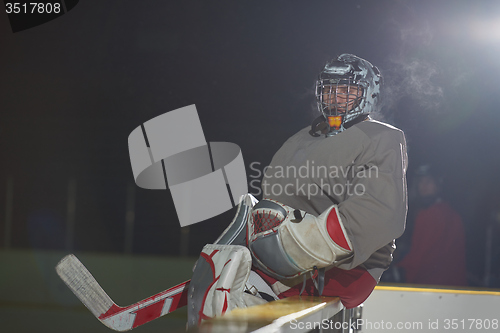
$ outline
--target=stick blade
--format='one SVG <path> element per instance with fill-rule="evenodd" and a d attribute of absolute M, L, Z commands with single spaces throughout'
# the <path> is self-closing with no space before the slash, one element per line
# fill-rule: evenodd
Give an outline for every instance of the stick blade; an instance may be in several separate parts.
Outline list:
<path fill-rule="evenodd" d="M 57 273 L 64 282 L 69 288 L 78 298 L 97 318 L 106 312 L 109 308 L 115 304 L 112 300 L 101 287 L 93 276 L 74 254 L 70 254 L 61 259 L 56 268 Z"/>

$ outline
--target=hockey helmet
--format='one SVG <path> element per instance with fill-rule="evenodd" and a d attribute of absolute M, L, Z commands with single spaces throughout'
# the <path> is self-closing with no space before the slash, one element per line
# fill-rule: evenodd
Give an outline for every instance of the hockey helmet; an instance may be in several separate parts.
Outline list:
<path fill-rule="evenodd" d="M 337 134 L 345 129 L 345 124 L 355 119 L 364 114 L 368 114 L 375 111 L 380 98 L 380 92 L 382 81 L 382 77 L 379 70 L 369 62 L 352 54 L 343 54 L 326 64 L 324 68 L 320 73 L 316 84 L 315 91 L 318 109 L 322 114 L 330 128 L 326 136 Z"/>

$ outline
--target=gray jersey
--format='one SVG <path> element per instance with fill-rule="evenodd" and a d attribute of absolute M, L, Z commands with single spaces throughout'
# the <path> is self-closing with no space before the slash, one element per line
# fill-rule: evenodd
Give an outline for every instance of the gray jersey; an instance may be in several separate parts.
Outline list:
<path fill-rule="evenodd" d="M 360 266 L 366 269 L 378 281 L 391 262 L 395 244 L 394 240 L 404 232 L 407 207 L 406 177 L 407 159 L 405 138 L 402 131 L 389 125 L 373 120 L 366 120 L 355 125 L 334 136 L 328 137 L 314 137 L 309 134 L 309 128 L 303 129 L 287 140 L 275 155 L 265 173 L 262 183 L 263 196 L 318 216 L 333 204 L 337 204 L 343 224 L 352 243 L 354 255 L 350 261 L 340 264 L 338 268 L 349 269 Z"/>

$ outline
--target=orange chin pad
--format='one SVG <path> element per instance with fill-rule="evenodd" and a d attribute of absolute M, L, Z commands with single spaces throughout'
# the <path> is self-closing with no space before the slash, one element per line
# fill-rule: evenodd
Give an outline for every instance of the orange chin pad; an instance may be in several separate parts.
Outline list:
<path fill-rule="evenodd" d="M 337 130 L 340 129 L 342 122 L 342 116 L 329 116 L 328 118 L 328 122 L 330 127 Z"/>

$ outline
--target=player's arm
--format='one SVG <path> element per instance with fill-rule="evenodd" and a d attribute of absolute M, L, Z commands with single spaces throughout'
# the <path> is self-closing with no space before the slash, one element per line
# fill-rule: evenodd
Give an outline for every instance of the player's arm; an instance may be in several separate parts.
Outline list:
<path fill-rule="evenodd" d="M 353 268 L 366 261 L 372 254 L 403 234 L 405 223 L 407 206 L 406 191 L 406 180 L 405 176 L 407 165 L 406 145 L 404 136 L 401 131 L 393 130 L 384 132 L 372 139 L 372 144 L 357 161 L 358 168 L 352 181 L 351 190 L 348 197 L 338 205 L 339 215 L 344 224 L 347 235 L 351 241 L 354 254 L 351 262 L 340 265 L 340 268 L 347 269 Z"/>

